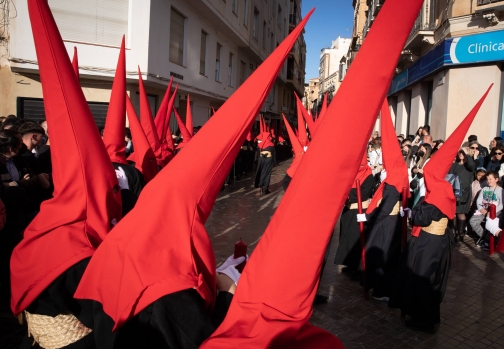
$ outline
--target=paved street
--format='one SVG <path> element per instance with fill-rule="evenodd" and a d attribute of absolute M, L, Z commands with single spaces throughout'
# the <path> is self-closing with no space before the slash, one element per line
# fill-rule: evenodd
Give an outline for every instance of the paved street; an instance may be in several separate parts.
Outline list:
<path fill-rule="evenodd" d="M 454 253 L 455 269 L 451 271 L 446 295 L 441 310 L 442 322 L 438 331 L 434 336 L 411 331 L 401 324 L 400 311 L 390 309 L 383 303 L 372 299 L 367 302 L 363 300 L 363 291 L 357 282 L 353 282 L 339 272 L 339 268 L 332 264 L 338 241 L 339 231 L 335 232 L 331 247 L 331 254 L 323 276 L 320 293 L 329 296 L 329 303 L 315 306 L 312 323 L 328 330 L 339 337 L 347 349 L 358 348 L 504 348 L 504 271 L 504 255 L 495 255 L 489 258 L 488 253 L 475 248 L 473 243 L 458 244 Z M 255 247 L 280 201 L 283 195 L 281 183 L 289 161 L 275 168 L 272 178 L 271 195 L 260 196 L 259 191 L 252 186 L 251 175 L 222 191 L 206 225 L 213 244 L 218 264 L 233 253 L 233 245 L 240 237 L 249 244 L 249 252 Z M 17 348 L 20 337 L 25 331 L 6 310 L 0 314 L 0 349 Z"/>

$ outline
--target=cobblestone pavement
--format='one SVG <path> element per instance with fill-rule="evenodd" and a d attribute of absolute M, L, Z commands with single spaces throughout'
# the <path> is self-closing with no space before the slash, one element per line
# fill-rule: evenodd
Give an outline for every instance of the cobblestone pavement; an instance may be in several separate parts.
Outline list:
<path fill-rule="evenodd" d="M 455 348 L 459 349 L 472 348 L 504 348 L 504 255 L 496 254 L 490 258 L 487 253 L 475 248 L 473 242 L 458 243 L 454 253 L 454 269 L 450 271 L 450 277 L 444 301 L 441 307 L 442 321 L 436 334 L 430 335 L 412 331 L 404 326 L 399 311 L 388 308 L 385 303 L 373 300 L 364 301 L 362 287 L 342 274 L 339 267 L 332 264 L 338 243 L 339 232 L 336 228 L 329 257 L 318 293 L 329 296 L 328 303 L 315 306 L 311 322 L 316 325 L 331 332 L 339 337 L 347 349 L 360 348 Z M 260 195 L 258 189 L 253 188 L 251 174 L 231 185 L 221 192 L 206 226 L 214 248 L 218 265 L 233 253 L 234 243 L 241 238 L 249 244 L 249 254 L 253 251 L 280 201 L 283 197 L 282 180 L 289 162 L 276 166 L 272 175 L 269 195 Z M 17 348 L 20 338 L 26 331 L 23 327 L 19 326 L 7 310 L 0 311 L 0 349 Z"/>

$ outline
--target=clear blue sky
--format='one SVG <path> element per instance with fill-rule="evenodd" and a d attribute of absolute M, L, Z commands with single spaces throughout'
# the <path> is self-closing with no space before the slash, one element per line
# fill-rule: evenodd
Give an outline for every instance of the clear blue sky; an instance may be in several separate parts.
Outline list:
<path fill-rule="evenodd" d="M 320 49 L 330 47 L 332 40 L 334 40 L 339 36 L 349 38 L 351 37 L 353 24 L 353 13 L 352 0 L 302 0 L 302 17 L 314 7 L 316 8 L 314 13 L 306 25 L 305 40 L 307 45 L 306 68 L 306 72 L 305 83 L 308 83 L 310 78 L 318 77 L 318 70 L 320 59 Z"/>

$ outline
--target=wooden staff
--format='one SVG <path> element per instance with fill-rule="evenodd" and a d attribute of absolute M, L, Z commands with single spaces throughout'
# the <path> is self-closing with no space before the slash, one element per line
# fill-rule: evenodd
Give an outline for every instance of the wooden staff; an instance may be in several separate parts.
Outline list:
<path fill-rule="evenodd" d="M 364 286 L 364 298 L 366 301 L 369 300 L 369 295 L 366 289 L 366 250 L 365 243 L 364 226 L 364 222 L 359 222 L 360 237 L 361 249 L 362 275 L 362 282 Z M 361 214 L 363 213 L 362 203 L 361 190 L 361 185 L 359 180 L 356 180 L 357 203 L 358 207 L 358 213 Z"/>
<path fill-rule="evenodd" d="M 406 247 L 407 239 L 407 222 L 408 218 L 406 213 L 408 194 L 408 188 L 404 187 L 403 186 L 402 195 L 402 206 L 404 214 L 402 218 L 402 250 L 403 252 Z"/>
<path fill-rule="evenodd" d="M 494 235 L 490 233 L 489 240 L 489 254 L 490 256 L 494 254 L 495 250 L 495 240 Z M 488 217 L 491 219 L 495 219 L 496 217 L 496 207 L 494 204 L 490 204 L 489 206 L 489 210 Z"/>

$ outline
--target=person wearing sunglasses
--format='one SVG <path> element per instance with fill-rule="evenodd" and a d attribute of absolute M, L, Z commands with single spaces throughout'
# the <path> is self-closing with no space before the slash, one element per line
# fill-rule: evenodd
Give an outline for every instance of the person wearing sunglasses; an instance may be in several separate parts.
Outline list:
<path fill-rule="evenodd" d="M 497 146 L 492 149 L 490 156 L 490 160 L 487 165 L 486 168 L 487 172 L 492 171 L 498 171 L 500 176 L 504 175 L 504 169 L 503 165 L 504 161 L 504 146 Z"/>

